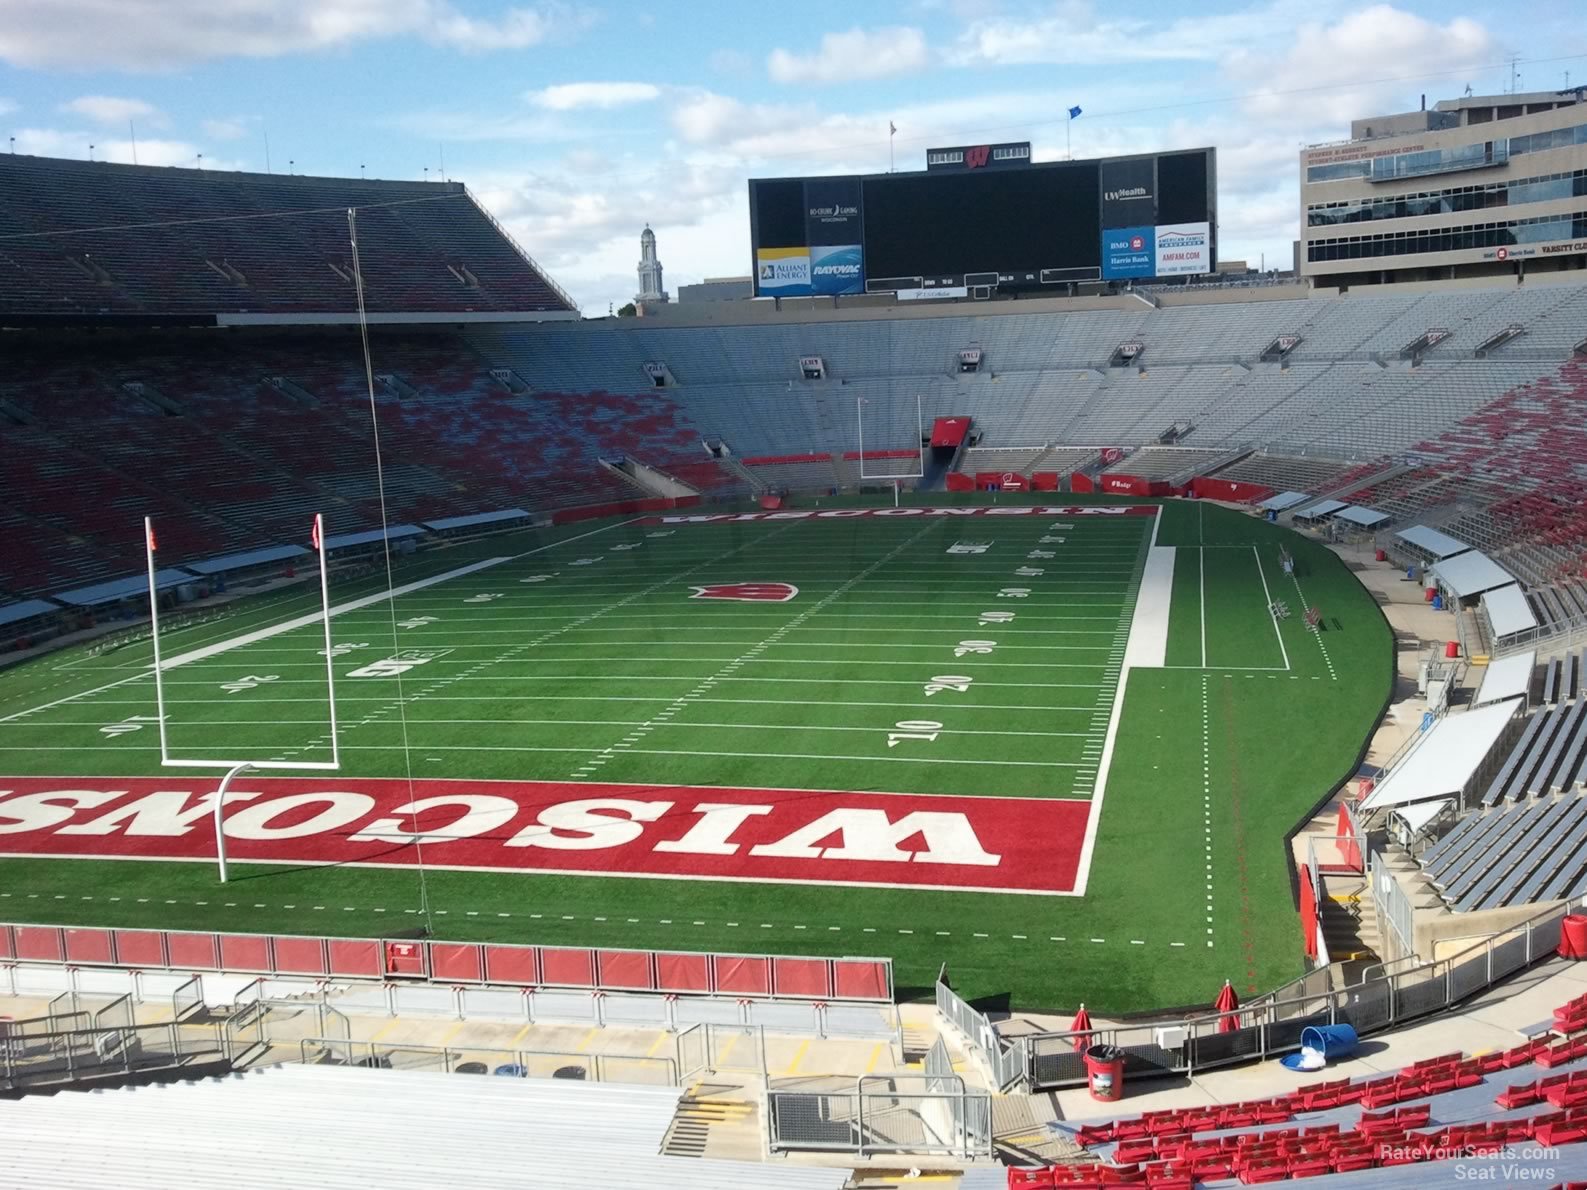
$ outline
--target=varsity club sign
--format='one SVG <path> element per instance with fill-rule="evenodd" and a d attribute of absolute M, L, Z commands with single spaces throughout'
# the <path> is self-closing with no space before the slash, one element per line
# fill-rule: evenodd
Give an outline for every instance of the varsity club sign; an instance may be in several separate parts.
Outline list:
<path fill-rule="evenodd" d="M 445 780 L 419 781 L 411 797 L 406 780 L 328 778 L 260 778 L 228 793 L 223 814 L 228 856 L 233 862 L 404 867 L 418 864 L 417 844 L 423 843 L 425 866 L 458 870 L 830 885 L 1057 895 L 1073 892 L 1091 803 L 1073 800 L 641 785 Z M 0 778 L 0 856 L 208 861 L 214 859 L 213 778 Z"/>

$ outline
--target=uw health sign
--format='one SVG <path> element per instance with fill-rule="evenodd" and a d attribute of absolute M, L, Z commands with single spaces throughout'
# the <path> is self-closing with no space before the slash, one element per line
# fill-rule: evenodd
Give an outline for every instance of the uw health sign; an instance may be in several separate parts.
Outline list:
<path fill-rule="evenodd" d="M 411 796 L 406 780 L 331 778 L 260 779 L 227 794 L 224 829 L 232 862 L 403 867 L 416 865 L 421 843 L 426 867 L 567 875 L 814 884 L 1057 895 L 1073 891 L 1091 803 L 1071 800 L 671 786 L 441 780 L 418 781 Z M 205 861 L 214 858 L 212 779 L 127 779 L 21 778 L 0 781 L 0 856 Z"/>

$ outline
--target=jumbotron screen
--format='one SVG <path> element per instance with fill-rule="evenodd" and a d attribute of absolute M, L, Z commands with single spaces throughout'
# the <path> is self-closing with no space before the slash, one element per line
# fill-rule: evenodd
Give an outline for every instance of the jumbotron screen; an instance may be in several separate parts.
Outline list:
<path fill-rule="evenodd" d="M 1215 268 L 1215 149 L 1030 165 L 1028 144 L 931 150 L 925 172 L 781 179 L 751 179 L 749 186 L 755 291 L 757 297 L 894 292 L 903 298 L 986 296 L 995 291 L 1042 291 L 1077 283 L 1210 274 Z"/>

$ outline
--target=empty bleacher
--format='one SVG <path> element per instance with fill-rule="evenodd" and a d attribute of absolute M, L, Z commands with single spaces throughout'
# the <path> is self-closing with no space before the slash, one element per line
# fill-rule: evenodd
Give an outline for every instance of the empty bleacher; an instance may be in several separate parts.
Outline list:
<path fill-rule="evenodd" d="M 574 305 L 458 183 L 388 182 L 117 165 L 8 154 L 0 165 L 0 235 L 5 238 L 0 312 L 51 314 L 349 311 L 355 306 L 346 210 L 359 207 L 358 236 L 366 305 L 370 311 L 467 311 L 572 312 Z"/>

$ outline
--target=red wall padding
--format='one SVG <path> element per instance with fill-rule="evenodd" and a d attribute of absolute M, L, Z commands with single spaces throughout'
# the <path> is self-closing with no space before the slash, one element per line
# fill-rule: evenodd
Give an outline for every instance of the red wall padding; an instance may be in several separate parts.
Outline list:
<path fill-rule="evenodd" d="M 1056 472 L 1033 472 L 1030 478 L 1032 490 L 1041 491 L 1059 491 L 1060 477 Z"/>
<path fill-rule="evenodd" d="M 583 987 L 592 987 L 596 985 L 593 953 L 589 950 L 568 948 L 541 947 L 541 958 L 544 983 L 548 985 Z"/>
<path fill-rule="evenodd" d="M 1100 488 L 1104 492 L 1142 496 L 1150 495 L 1152 485 L 1144 478 L 1123 474 L 1105 474 L 1100 477 Z"/>
<path fill-rule="evenodd" d="M 276 970 L 284 974 L 327 974 L 325 940 L 316 938 L 290 937 L 277 936 L 273 940 Z"/>
<path fill-rule="evenodd" d="M 75 963 L 108 964 L 114 962 L 111 931 L 107 929 L 66 929 L 65 934 L 66 960 Z"/>
<path fill-rule="evenodd" d="M 1356 841 L 1349 810 L 1347 804 L 1341 801 L 1336 826 L 1336 836 L 1342 837 L 1339 845 L 1343 861 L 1354 870 L 1359 871 L 1363 869 L 1361 850 Z"/>
<path fill-rule="evenodd" d="M 334 974 L 373 977 L 384 976 L 384 964 L 380 943 L 368 940 L 331 939 L 328 946 L 330 971 Z"/>
<path fill-rule="evenodd" d="M 481 946 L 466 944 L 444 943 L 431 943 L 430 948 L 430 972 L 433 979 L 460 982 L 481 982 L 484 977 L 483 952 Z"/>
<path fill-rule="evenodd" d="M 12 930 L 11 926 L 0 926 L 0 959 L 9 959 L 15 957 Z"/>
<path fill-rule="evenodd" d="M 221 966 L 228 970 L 270 972 L 272 968 L 268 935 L 236 935 L 219 935 Z"/>
<path fill-rule="evenodd" d="M 15 931 L 15 943 L 16 957 L 23 960 L 64 961 L 65 955 L 63 931 L 56 927 L 16 926 Z"/>
<path fill-rule="evenodd" d="M 536 948 L 530 946 L 488 945 L 484 947 L 485 955 L 485 975 L 488 982 L 527 985 L 533 985 L 540 981 Z"/>
<path fill-rule="evenodd" d="M 1007 491 L 1020 491 L 1027 490 L 1029 485 L 1024 476 L 1015 472 L 1004 471 L 1000 472 L 976 472 L 975 481 L 978 487 L 989 490 L 996 488 Z"/>
<path fill-rule="evenodd" d="M 833 963 L 834 973 L 834 994 L 836 998 L 890 1001 L 892 997 L 888 984 L 887 963 L 838 960 Z"/>
<path fill-rule="evenodd" d="M 658 990 L 677 992 L 708 992 L 712 990 L 710 985 L 709 956 L 702 954 L 677 954 L 661 953 L 657 955 Z"/>
<path fill-rule="evenodd" d="M 1303 863 L 1299 868 L 1300 890 L 1300 913 L 1304 952 L 1310 958 L 1317 958 L 1317 924 L 1318 910 L 1308 867 Z"/>
<path fill-rule="evenodd" d="M 741 458 L 740 462 L 746 466 L 785 464 L 795 464 L 830 461 L 832 456 L 828 453 L 811 453 L 803 454 L 760 456 Z"/>
<path fill-rule="evenodd" d="M 604 988 L 616 988 L 650 990 L 655 987 L 651 969 L 651 954 L 647 952 L 623 951 L 597 951 L 598 985 Z"/>
<path fill-rule="evenodd" d="M 732 956 L 716 956 L 717 991 L 724 993 L 734 993 L 744 995 L 769 995 L 771 991 L 770 959 L 762 957 Z"/>
<path fill-rule="evenodd" d="M 1073 472 L 1070 477 L 1070 492 L 1080 494 L 1093 493 L 1096 489 L 1093 480 L 1088 476 L 1079 472 Z"/>
<path fill-rule="evenodd" d="M 972 476 L 957 472 L 950 472 L 946 477 L 946 491 L 976 491 L 976 480 Z"/>
<path fill-rule="evenodd" d="M 161 931 L 120 929 L 114 931 L 115 948 L 118 963 L 126 966 L 141 967 L 164 967 L 168 965 L 163 942 L 164 935 Z"/>
<path fill-rule="evenodd" d="M 781 996 L 798 996 L 818 998 L 829 998 L 832 994 L 828 960 L 822 959 L 791 958 L 774 958 L 773 963 L 775 994 Z"/>
<path fill-rule="evenodd" d="M 218 959 L 218 948 L 213 934 L 168 933 L 167 940 L 170 967 L 182 969 L 218 969 L 220 965 Z"/>
<path fill-rule="evenodd" d="M 1196 477 L 1189 484 L 1190 491 L 1197 497 L 1209 498 L 1231 502 L 1252 503 L 1267 499 L 1275 494 L 1275 489 L 1263 485 L 1204 477 Z"/>

